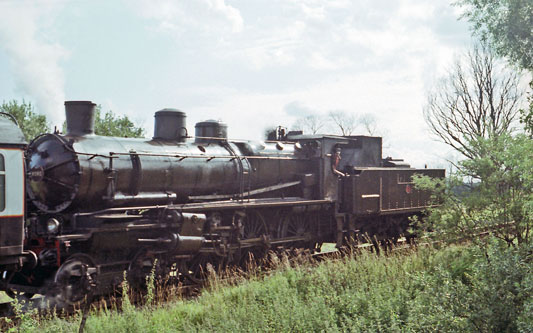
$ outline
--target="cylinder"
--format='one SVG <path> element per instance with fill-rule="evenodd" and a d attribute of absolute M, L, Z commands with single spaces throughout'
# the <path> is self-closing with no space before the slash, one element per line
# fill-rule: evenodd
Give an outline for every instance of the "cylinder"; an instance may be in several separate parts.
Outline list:
<path fill-rule="evenodd" d="M 197 253 L 205 242 L 205 238 L 204 237 L 196 236 L 185 236 L 177 235 L 177 243 L 175 249 L 176 253 Z"/>
<path fill-rule="evenodd" d="M 168 108 L 166 108 L 156 112 L 154 116 L 155 118 L 154 131 L 154 135 L 153 139 L 176 141 L 181 142 L 185 141 L 187 136 L 186 121 L 186 114 L 180 110 Z"/>
<path fill-rule="evenodd" d="M 67 135 L 74 136 L 82 136 L 92 134 L 94 134 L 94 124 L 95 104 L 90 101 L 65 101 L 66 122 L 67 128 Z"/>

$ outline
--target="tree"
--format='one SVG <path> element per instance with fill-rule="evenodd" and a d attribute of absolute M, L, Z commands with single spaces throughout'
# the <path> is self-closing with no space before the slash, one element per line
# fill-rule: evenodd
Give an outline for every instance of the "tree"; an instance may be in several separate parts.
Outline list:
<path fill-rule="evenodd" d="M 426 177 L 420 177 L 415 180 L 418 188 L 425 190 L 431 190 L 435 195 L 434 200 L 442 204 L 440 207 L 432 209 L 428 219 L 433 234 L 450 239 L 460 239 L 474 235 L 483 231 L 489 230 L 498 238 L 505 241 L 509 246 L 526 243 L 532 239 L 533 225 L 533 169 L 533 140 L 522 133 L 514 136 L 503 134 L 497 137 L 476 139 L 470 141 L 471 145 L 476 146 L 476 150 L 482 152 L 473 158 L 460 161 L 456 172 L 445 180 L 432 180 Z M 472 179 L 471 184 L 465 184 L 465 179 Z"/>
<path fill-rule="evenodd" d="M 507 58 L 513 63 L 533 73 L 533 3 L 529 0 L 459 0 L 455 4 L 461 6 L 465 9 L 465 13 L 463 17 L 469 20 L 473 25 L 472 29 L 474 33 L 479 36 L 484 40 L 488 42 L 489 46 L 499 55 Z M 529 100 L 529 109 L 521 110 L 521 121 L 525 128 L 533 137 L 533 99 L 530 95 Z M 529 85 L 533 89 L 533 80 Z"/>
<path fill-rule="evenodd" d="M 512 125 L 518 113 L 523 94 L 519 87 L 519 76 L 516 72 L 505 70 L 499 66 L 493 53 L 482 44 L 474 46 L 466 56 L 456 61 L 454 66 L 436 88 L 428 96 L 428 101 L 424 111 L 425 119 L 433 134 L 467 158 L 472 159 L 480 155 L 477 146 L 470 143 L 473 138 L 485 139 L 499 136 L 512 130 Z"/>
<path fill-rule="evenodd" d="M 38 114 L 35 112 L 32 104 L 23 100 L 20 104 L 15 100 L 4 102 L 0 105 L 0 112 L 4 112 L 10 114 L 15 117 L 19 126 L 27 140 L 30 140 L 43 133 L 49 132 L 50 128 L 45 115 Z"/>
<path fill-rule="evenodd" d="M 359 123 L 363 126 L 365 130 L 368 135 L 372 136 L 377 134 L 378 125 L 377 124 L 376 118 L 373 114 L 369 113 L 365 113 L 359 117 Z"/>
<path fill-rule="evenodd" d="M 458 151 L 466 158 L 457 163 L 455 172 L 445 180 L 432 181 L 423 177 L 416 180 L 417 186 L 422 189 L 431 190 L 438 194 L 435 199 L 441 206 L 431 210 L 428 216 L 428 223 L 434 234 L 454 239 L 468 237 L 483 231 L 488 231 L 511 246 L 527 243 L 531 240 L 533 225 L 533 177 L 531 171 L 533 167 L 533 141 L 525 134 L 513 130 L 513 122 L 517 115 L 523 93 L 518 87 L 519 75 L 515 72 L 500 70 L 493 54 L 486 46 L 480 45 L 468 54 L 467 70 L 459 60 L 453 69 L 442 82 L 440 88 L 430 94 L 425 112 L 426 121 L 435 135 Z M 527 122 L 527 114 L 523 112 L 522 122 Z"/>
<path fill-rule="evenodd" d="M 524 127 L 525 133 L 529 133 L 530 137 L 533 137 L 533 98 L 530 97 L 530 102 L 529 109 L 525 110 L 521 110 L 521 118 L 520 120 Z"/>
<path fill-rule="evenodd" d="M 466 9 L 463 17 L 473 24 L 472 28 L 475 34 L 479 36 L 484 40 L 488 42 L 498 55 L 508 57 L 511 62 L 515 63 L 524 69 L 533 70 L 533 23 L 533 2 L 530 0 L 460 0 L 454 3 Z"/>
<path fill-rule="evenodd" d="M 529 105 L 528 109 L 521 109 L 520 112 L 520 121 L 524 127 L 524 131 L 529 134 L 530 138 L 533 138 L 533 95 L 532 97 L 531 92 L 530 90 L 528 97 Z M 533 90 L 533 81 L 531 81 L 530 84 L 530 89 Z"/>
<path fill-rule="evenodd" d="M 144 136 L 144 129 L 141 127 L 137 127 L 126 115 L 119 116 L 115 114 L 111 111 L 107 111 L 102 117 L 101 106 L 97 106 L 95 116 L 95 134 L 105 136 L 128 137 L 135 138 L 139 138 Z"/>
<path fill-rule="evenodd" d="M 119 116 L 111 111 L 107 111 L 102 117 L 101 105 L 97 105 L 95 109 L 95 120 L 94 129 L 96 135 L 107 136 L 122 137 L 139 138 L 144 136 L 144 129 L 141 127 L 137 127 L 126 115 Z M 66 121 L 63 124 L 63 132 L 66 132 Z"/>
<path fill-rule="evenodd" d="M 343 111 L 332 111 L 328 113 L 330 119 L 338 128 L 342 136 L 348 136 L 353 134 L 357 126 L 357 118 L 354 113 L 350 113 Z"/>
<path fill-rule="evenodd" d="M 309 115 L 304 117 L 298 118 L 293 125 L 291 129 L 297 130 L 301 130 L 305 133 L 316 134 L 326 126 L 326 122 L 322 116 L 316 115 Z"/>

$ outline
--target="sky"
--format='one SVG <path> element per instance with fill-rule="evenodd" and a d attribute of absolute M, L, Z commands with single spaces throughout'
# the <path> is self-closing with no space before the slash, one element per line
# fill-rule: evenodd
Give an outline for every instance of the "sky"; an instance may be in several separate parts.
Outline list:
<path fill-rule="evenodd" d="M 445 0 L 217 0 L 41 0 L 0 0 L 0 101 L 23 100 L 33 102 L 36 111 L 45 114 L 54 126 L 64 122 L 64 100 L 90 100 L 117 114 L 126 115 L 146 129 L 147 138 L 152 136 L 154 112 L 167 106 L 187 112 L 188 133 L 193 133 L 195 122 L 211 119 L 227 122 L 230 138 L 261 140 L 266 128 L 279 125 L 290 127 L 299 118 L 311 115 L 325 115 L 334 110 L 357 115 L 371 114 L 375 117 L 378 130 L 386 142 L 385 155 L 404 159 L 417 167 L 444 167 L 451 151 L 432 137 L 423 119 L 427 93 L 446 72 L 457 56 L 463 53 L 472 44 L 468 23 L 459 19 L 460 9 Z"/>

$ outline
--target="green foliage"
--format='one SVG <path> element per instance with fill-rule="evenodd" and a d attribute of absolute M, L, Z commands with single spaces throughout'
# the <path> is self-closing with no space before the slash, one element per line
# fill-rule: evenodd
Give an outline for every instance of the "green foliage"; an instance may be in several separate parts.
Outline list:
<path fill-rule="evenodd" d="M 95 120 L 94 129 L 96 135 L 120 137 L 139 138 L 144 137 L 144 129 L 135 125 L 126 115 L 119 116 L 111 111 L 107 111 L 104 115 L 102 112 L 101 105 L 97 105 L 95 109 Z M 63 132 L 66 132 L 67 127 L 65 121 L 63 124 Z"/>
<path fill-rule="evenodd" d="M 533 2 L 530 0 L 458 0 L 454 3 L 464 8 L 466 12 L 462 15 L 473 24 L 473 31 L 485 41 L 489 43 L 490 46 L 498 55 L 506 57 L 512 62 L 522 68 L 533 71 Z M 529 96 L 529 108 L 521 111 L 520 121 L 530 136 L 533 136 L 533 98 Z M 529 85 L 533 90 L 533 80 Z"/>
<path fill-rule="evenodd" d="M 0 112 L 8 113 L 14 116 L 27 140 L 30 140 L 43 133 L 49 132 L 50 130 L 46 117 L 47 116 L 36 113 L 32 104 L 28 102 L 23 101 L 20 103 L 15 100 L 4 102 L 0 105 Z"/>
<path fill-rule="evenodd" d="M 531 100 L 528 110 L 521 110 L 521 116 L 520 121 L 523 125 L 526 132 L 529 133 L 530 137 L 533 137 L 533 100 Z"/>
<path fill-rule="evenodd" d="M 95 117 L 95 135 L 109 136 L 122 137 L 139 138 L 144 136 L 144 130 L 142 127 L 138 127 L 125 115 L 121 116 L 115 115 L 112 111 L 108 111 L 102 115 L 101 106 L 97 106 Z"/>
<path fill-rule="evenodd" d="M 156 269 L 157 267 L 157 259 L 155 259 L 149 275 L 145 277 L 146 283 L 146 290 L 147 288 L 145 299 L 145 304 L 150 305 L 154 304 L 155 288 Z"/>
<path fill-rule="evenodd" d="M 529 105 L 528 109 L 526 109 L 520 110 L 521 115 L 520 117 L 520 121 L 524 127 L 525 132 L 529 134 L 530 138 L 533 138 L 533 97 L 530 91 L 528 98 Z M 532 90 L 533 90 L 533 81 L 531 81 L 529 85 Z"/>
<path fill-rule="evenodd" d="M 533 24 L 533 2 L 530 0 L 458 0 L 455 4 L 462 6 L 466 10 L 464 15 L 473 25 L 473 30 L 483 39 L 489 41 L 494 50 L 501 56 L 506 56 L 514 63 L 525 69 L 533 70 L 533 29 L 531 28 Z"/>
<path fill-rule="evenodd" d="M 532 328 L 526 324 L 532 318 L 528 308 L 533 298 L 533 286 L 530 276 L 533 271 L 531 260 L 531 245 L 525 244 L 517 250 L 510 248 L 499 242 L 492 242 L 485 253 L 475 246 L 462 253 L 446 250 L 438 254 L 441 258 L 436 261 L 440 263 L 434 267 L 432 274 L 423 274 L 416 277 L 417 282 L 425 287 L 416 295 L 413 304 L 413 327 L 415 331 L 457 331 L 480 332 L 515 332 L 521 329 L 526 332 Z M 459 265 L 459 271 L 454 270 Z"/>
<path fill-rule="evenodd" d="M 533 299 L 533 269 L 531 244 L 524 244 L 516 250 L 507 247 L 501 241 L 489 242 L 486 252 L 475 246 L 452 246 L 439 250 L 427 249 L 381 256 L 365 251 L 337 260 L 323 262 L 318 265 L 306 264 L 293 265 L 285 258 L 278 265 L 278 269 L 265 277 L 255 277 L 236 286 L 223 286 L 218 284 L 216 288 L 204 291 L 200 297 L 190 300 L 181 300 L 171 304 L 134 310 L 130 308 L 121 313 L 106 311 L 96 313 L 87 319 L 86 332 L 177 332 L 194 331 L 241 332 L 316 332 L 320 331 L 381 332 L 507 332 L 531 330 Z M 71 332 L 77 328 L 62 319 L 36 323 L 33 331 L 46 332 L 62 331 Z"/>
<path fill-rule="evenodd" d="M 3 102 L 0 106 L 0 112 L 8 113 L 14 116 L 18 123 L 27 140 L 30 140 L 43 133 L 50 132 L 50 128 L 47 122 L 46 116 L 36 113 L 32 104 L 24 101 L 20 103 L 15 100 L 7 102 Z M 119 116 L 110 111 L 102 115 L 101 106 L 97 106 L 95 114 L 95 134 L 99 135 L 108 136 L 139 138 L 144 136 L 144 129 L 135 125 L 126 115 Z M 66 122 L 63 125 L 63 132 L 66 132 Z"/>
<path fill-rule="evenodd" d="M 121 292 L 122 296 L 121 301 L 122 299 L 122 308 L 123 312 L 127 313 L 131 313 L 132 312 L 134 308 L 132 304 L 131 303 L 129 296 L 130 292 L 129 284 L 127 279 L 127 275 L 126 271 L 124 271 L 123 276 L 123 281 L 121 286 L 122 288 Z"/>
<path fill-rule="evenodd" d="M 7 332 L 18 332 L 22 331 L 24 332 L 31 329 L 36 326 L 38 322 L 36 318 L 37 318 L 38 310 L 34 308 L 35 309 L 28 310 L 28 300 L 19 299 L 15 298 L 12 303 L 13 310 L 14 314 L 14 318 L 18 323 L 16 327 L 11 327 Z M 7 324 L 12 322 L 14 320 L 8 319 Z"/>
<path fill-rule="evenodd" d="M 482 139 L 472 140 L 470 144 L 481 152 L 480 156 L 459 162 L 457 172 L 444 181 L 418 177 L 416 181 L 418 188 L 433 191 L 435 200 L 444 204 L 439 207 L 431 210 L 426 222 L 429 229 L 438 237 L 444 237 L 450 240 L 460 239 L 499 226 L 494 232 L 495 236 L 504 240 L 510 245 L 519 244 L 530 240 L 533 227 L 533 169 L 533 141 L 527 136 L 521 134 L 514 137 L 506 135 L 490 139 Z M 469 179 L 469 183 L 464 182 Z"/>

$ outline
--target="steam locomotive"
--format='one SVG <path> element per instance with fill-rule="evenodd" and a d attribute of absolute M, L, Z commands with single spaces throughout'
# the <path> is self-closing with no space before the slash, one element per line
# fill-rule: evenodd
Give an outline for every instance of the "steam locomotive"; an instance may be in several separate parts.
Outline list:
<path fill-rule="evenodd" d="M 420 214 L 431 205 L 430 194 L 414 188 L 412 178 L 415 174 L 444 178 L 444 169 L 414 169 L 400 160 L 382 159 L 382 138 L 364 136 L 304 135 L 300 132 L 277 131 L 274 140 L 262 142 L 227 139 L 227 124 L 212 120 L 196 123 L 194 138 L 187 133 L 185 113 L 175 109 L 163 109 L 155 113 L 155 128 L 153 139 L 107 137 L 94 135 L 94 103 L 87 101 L 66 101 L 65 105 L 67 130 L 65 134 L 54 133 L 41 135 L 28 144 L 14 121 L 0 116 L 0 266 L 1 272 L 0 289 L 14 297 L 30 297 L 36 294 L 50 295 L 66 303 L 76 303 L 90 293 L 105 293 L 121 283 L 125 272 L 131 283 L 141 285 L 152 269 L 160 276 L 173 276 L 198 281 L 203 279 L 208 262 L 214 267 L 260 257 L 268 251 L 301 248 L 319 252 L 322 243 L 331 242 L 340 247 L 366 234 L 377 239 L 394 239 L 405 233 L 411 216 Z"/>

